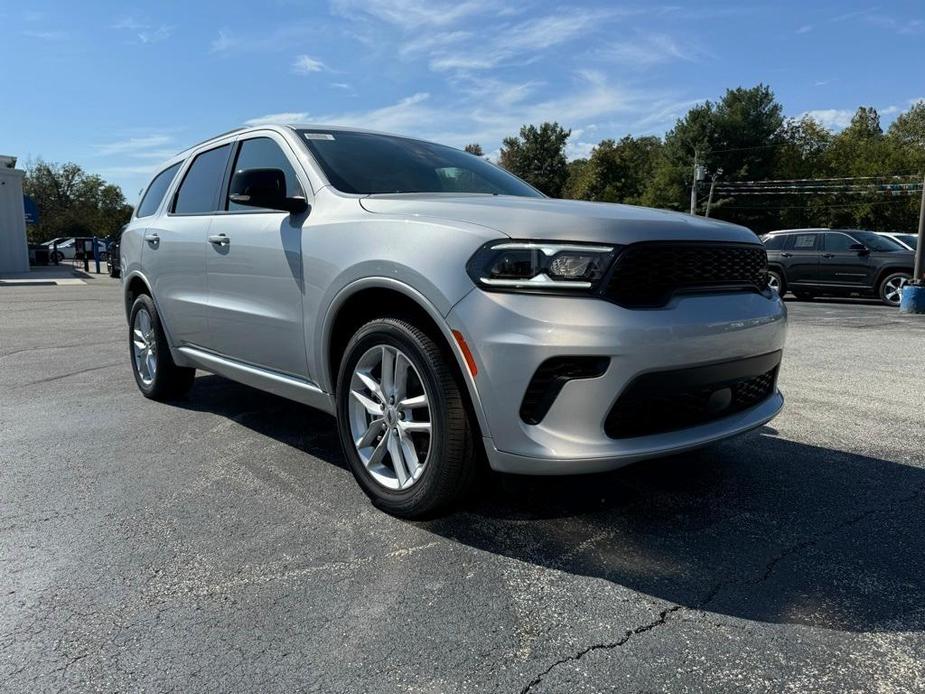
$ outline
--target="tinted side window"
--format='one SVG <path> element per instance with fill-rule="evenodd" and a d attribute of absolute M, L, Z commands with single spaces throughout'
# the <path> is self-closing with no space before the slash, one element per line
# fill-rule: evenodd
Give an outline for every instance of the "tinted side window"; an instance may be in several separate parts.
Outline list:
<path fill-rule="evenodd" d="M 147 189 L 138 207 L 136 217 L 142 217 L 150 216 L 155 213 L 164 197 L 180 166 L 179 162 L 156 175 Z"/>
<path fill-rule="evenodd" d="M 230 145 L 224 145 L 197 155 L 182 182 L 178 191 L 174 205 L 173 211 L 180 214 L 200 213 L 213 211 L 217 209 L 216 205 L 230 150 Z"/>
<path fill-rule="evenodd" d="M 770 236 L 765 239 L 765 245 L 767 250 L 779 250 L 783 249 L 786 241 L 786 236 L 779 235 L 777 236 Z"/>
<path fill-rule="evenodd" d="M 854 239 L 844 234 L 836 233 L 827 233 L 825 236 L 825 250 L 836 252 L 850 251 L 850 245 L 858 243 Z"/>
<path fill-rule="evenodd" d="M 234 173 L 249 169 L 272 168 L 282 170 L 285 176 L 288 197 L 299 197 L 304 195 L 297 176 L 289 161 L 276 142 L 269 138 L 261 137 L 242 141 L 234 167 Z M 253 207 L 238 204 L 226 199 L 227 210 L 242 210 L 255 211 Z"/>
<path fill-rule="evenodd" d="M 794 250 L 801 250 L 805 251 L 810 250 L 818 250 L 817 241 L 818 234 L 794 234 L 794 240 L 791 247 Z"/>

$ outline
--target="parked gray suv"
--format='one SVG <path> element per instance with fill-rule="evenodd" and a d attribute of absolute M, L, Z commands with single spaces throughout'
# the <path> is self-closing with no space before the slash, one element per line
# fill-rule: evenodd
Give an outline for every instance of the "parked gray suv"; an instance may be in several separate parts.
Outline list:
<path fill-rule="evenodd" d="M 500 472 L 553 475 L 606 471 L 638 460 L 693 449 L 758 427 L 775 416 L 784 403 L 776 385 L 787 314 L 778 294 L 768 287 L 766 249 L 743 227 L 682 214 L 611 204 L 553 200 L 486 160 L 448 147 L 403 137 L 336 127 L 264 126 L 233 131 L 191 148 L 168 161 L 148 186 L 122 239 L 120 250 L 131 359 L 138 387 L 147 398 L 166 400 L 187 392 L 198 368 L 322 409 L 335 416 L 346 458 L 360 485 L 379 507 L 398 515 L 417 518 L 445 508 L 471 487 L 481 460 Z"/>

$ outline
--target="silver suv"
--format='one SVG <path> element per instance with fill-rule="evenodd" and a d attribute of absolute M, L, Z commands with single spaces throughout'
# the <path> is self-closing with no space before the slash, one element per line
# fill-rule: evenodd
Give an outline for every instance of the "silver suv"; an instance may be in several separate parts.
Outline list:
<path fill-rule="evenodd" d="M 786 309 L 768 283 L 766 252 L 757 237 L 745 228 L 687 215 L 627 206 L 551 199 L 484 159 L 444 146 L 402 137 L 335 127 L 265 126 L 229 132 L 185 151 L 166 163 L 147 188 L 121 241 L 122 280 L 135 379 L 144 396 L 165 401 L 188 391 L 198 368 L 325 410 L 335 416 L 345 455 L 361 487 L 381 508 L 400 516 L 419 517 L 443 509 L 471 487 L 481 461 L 508 473 L 554 475 L 605 471 L 642 459 L 693 449 L 755 428 L 775 417 L 784 402 L 775 384 L 785 336 Z"/>

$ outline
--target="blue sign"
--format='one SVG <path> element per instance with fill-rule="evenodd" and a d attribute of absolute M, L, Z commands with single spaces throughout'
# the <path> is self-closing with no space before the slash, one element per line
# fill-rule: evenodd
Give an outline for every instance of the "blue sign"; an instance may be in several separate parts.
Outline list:
<path fill-rule="evenodd" d="M 39 219 L 39 213 L 38 208 L 34 200 L 28 196 L 23 196 L 23 200 L 25 215 L 25 222 L 27 225 L 32 224 L 37 224 Z"/>

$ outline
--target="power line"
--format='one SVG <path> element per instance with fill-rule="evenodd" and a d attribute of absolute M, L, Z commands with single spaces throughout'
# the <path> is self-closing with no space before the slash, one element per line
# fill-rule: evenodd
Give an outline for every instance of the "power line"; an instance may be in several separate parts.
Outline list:
<path fill-rule="evenodd" d="M 716 209 L 723 210 L 786 210 L 795 209 L 812 211 L 826 209 L 837 209 L 857 207 L 865 205 L 874 206 L 909 202 L 908 200 L 898 199 L 893 200 L 862 202 L 849 203 L 845 204 L 821 205 L 815 205 L 811 206 L 803 205 L 779 206 L 739 206 L 715 204 Z"/>

